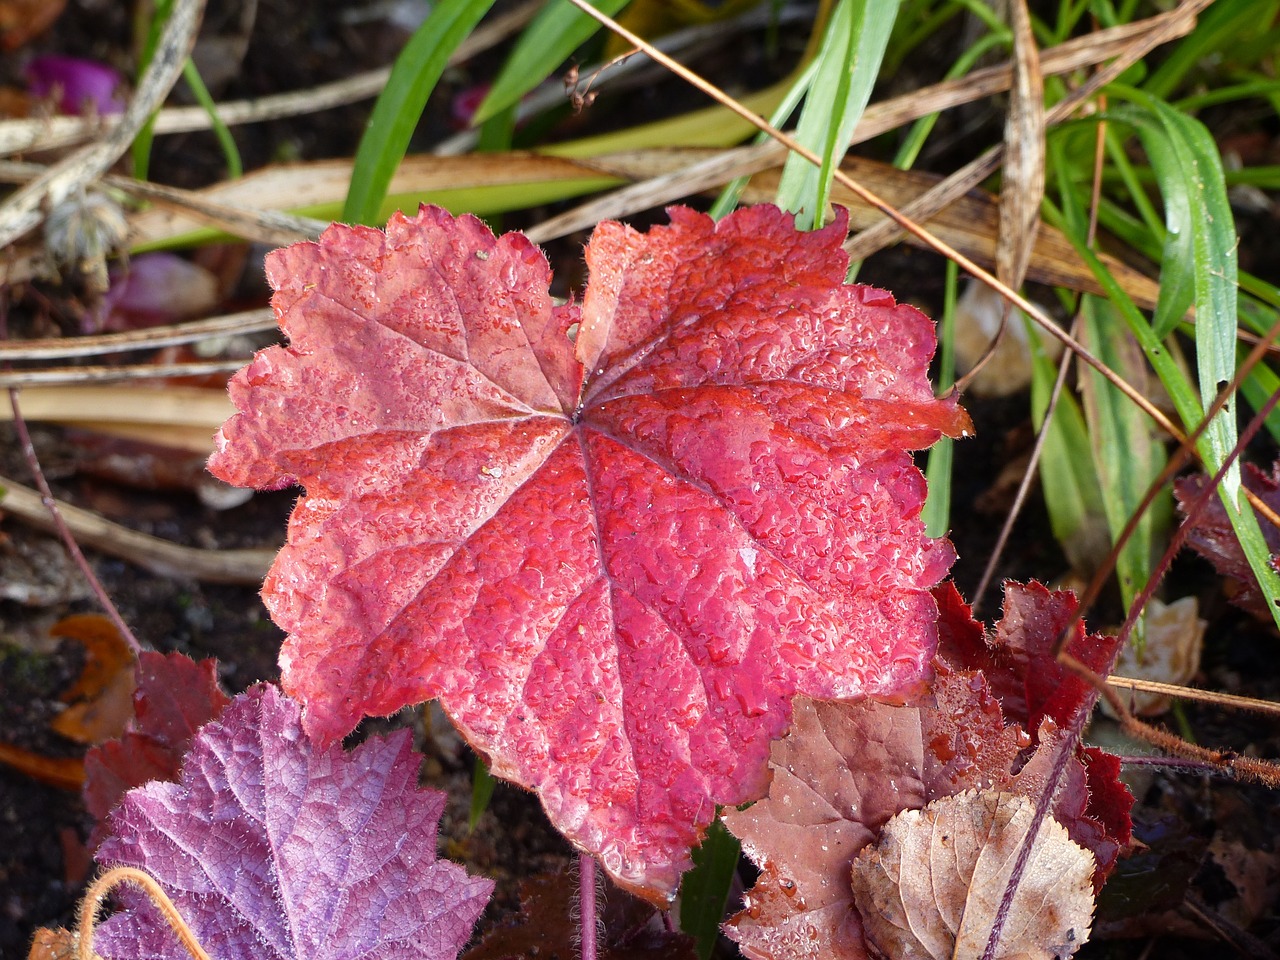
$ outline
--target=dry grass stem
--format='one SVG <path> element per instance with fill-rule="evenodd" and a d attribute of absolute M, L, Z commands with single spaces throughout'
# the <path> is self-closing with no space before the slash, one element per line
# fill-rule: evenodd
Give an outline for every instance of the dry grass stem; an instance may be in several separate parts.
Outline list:
<path fill-rule="evenodd" d="M 996 255 L 996 275 L 1011 288 L 1018 289 L 1025 278 L 1035 237 L 1040 223 L 1040 210 L 1044 192 L 1045 160 L 1045 127 L 1044 90 L 1039 57 L 1025 0 L 1012 0 L 1008 5 L 1010 25 L 1014 40 L 1014 77 L 1004 135 L 1005 163 L 1000 198 L 1000 222 Z M 1002 329 L 1010 313 L 1006 308 Z"/>
<path fill-rule="evenodd" d="M 1133 39 L 1117 54 L 1116 58 L 1047 112 L 1044 123 L 1052 125 L 1069 118 L 1079 106 L 1156 47 L 1185 34 L 1194 26 L 1196 15 L 1213 0 L 1188 0 L 1167 14 L 1144 21 L 1148 29 Z M 979 185 L 999 167 L 1004 155 L 1004 146 L 994 146 L 955 172 L 925 194 L 900 208 L 903 218 L 917 222 L 927 221 L 943 208 Z M 890 217 L 853 238 L 846 244 L 846 250 L 854 260 L 863 259 L 896 242 L 908 228 Z"/>
<path fill-rule="evenodd" d="M 178 324 L 90 336 L 17 341 L 0 341 L 0 360 L 38 360 L 93 356 L 196 342 L 209 339 L 276 329 L 278 324 L 271 308 L 263 308 Z"/>
<path fill-rule="evenodd" d="M 86 546 L 130 562 L 159 576 L 199 580 L 204 582 L 251 585 L 260 584 L 276 555 L 277 549 L 249 549 L 209 550 L 185 546 L 132 530 L 107 520 L 92 512 L 55 499 L 55 504 L 72 535 Z M 39 493 L 0 475 L 0 509 L 41 530 L 51 531 L 54 526 Z"/>
<path fill-rule="evenodd" d="M 667 166 L 646 175 L 654 179 L 630 185 L 602 198 L 594 199 L 541 224 L 527 232 L 535 242 L 543 242 L 592 226 L 601 219 L 621 217 L 723 185 L 733 179 L 782 165 L 787 149 L 775 140 L 763 144 L 720 151 L 683 169 L 683 175 Z M 935 84 L 868 106 L 851 137 L 851 144 L 863 142 L 929 114 L 968 103 L 1009 89 L 1026 71 L 1014 63 L 977 70 L 967 76 Z M 1144 21 L 1105 30 L 1058 45 L 1042 53 L 1043 72 L 1055 75 L 1090 66 L 1117 55 L 1150 30 L 1152 23 L 1163 25 L 1172 20 L 1181 30 L 1194 21 L 1176 11 Z M 599 159 L 601 169 L 619 170 L 616 157 L 585 160 L 589 164 Z M 633 165 L 626 176 L 632 179 L 645 175 Z M 1039 127 L 1043 128 L 1043 98 L 1038 99 Z M 879 216 L 864 226 L 880 222 Z M 1037 87 L 1037 80 L 1023 86 Z"/>
<path fill-rule="evenodd" d="M 1112 675 L 1106 678 L 1106 684 L 1121 690 L 1153 693 L 1216 706 L 1274 716 L 1280 716 L 1280 703 L 1206 690 L 1142 679 Z"/>
<path fill-rule="evenodd" d="M 206 0 L 177 0 L 160 38 L 151 63 L 140 79 L 138 88 L 119 121 L 106 135 L 51 166 L 45 173 L 8 196 L 0 205 L 0 248 L 6 247 L 41 223 L 48 209 L 62 202 L 102 175 L 128 148 L 137 133 L 168 94 L 177 80 L 193 45 Z"/>
<path fill-rule="evenodd" d="M 247 100 L 226 102 L 218 105 L 218 116 L 228 127 L 313 113 L 376 97 L 386 85 L 391 67 L 385 67 L 304 90 Z M 115 117 L 53 117 L 0 121 L 0 155 L 28 153 L 70 146 L 94 139 L 113 129 L 121 120 Z M 542 0 L 528 0 L 517 8 L 479 27 L 459 45 L 450 62 L 459 63 L 499 43 L 525 26 L 543 5 Z M 158 135 L 207 130 L 211 127 L 210 116 L 202 106 L 160 109 L 153 132 Z"/>
<path fill-rule="evenodd" d="M 1041 309 L 1001 282 L 997 278 L 838 169 L 835 173 L 836 181 L 910 233 L 975 277 L 1020 309 L 1118 389 L 1160 427 L 1179 440 L 1185 435 L 1160 409 L 1061 328 Z M 820 167 L 820 158 L 789 136 L 743 106 L 713 84 L 655 49 L 643 39 L 603 14 L 584 0 L 570 0 L 573 4 L 629 42 L 644 50 L 682 79 L 810 162 Z M 1104 71 L 1092 78 L 1082 89 L 1093 90 L 1093 81 L 1108 73 Z M 1188 7 L 1210 2 L 1208 0 L 1188 0 Z"/>
<path fill-rule="evenodd" d="M 740 176 L 751 175 L 778 164 L 780 155 L 776 143 L 770 142 L 732 150 L 712 152 L 710 156 L 667 173 L 645 179 L 587 202 L 524 231 L 533 242 L 541 243 L 592 227 L 602 220 L 621 218 L 638 211 L 662 205 L 675 199 L 718 187 Z M 617 173 L 626 163 L 615 156 L 600 158 L 599 163 L 589 159 L 584 163 L 606 172 Z"/>
<path fill-rule="evenodd" d="M 196 222 L 256 242 L 277 246 L 317 237 L 329 223 L 272 209 L 264 210 L 241 206 L 231 206 L 207 199 L 201 192 L 182 189 L 118 175 L 104 175 L 99 181 L 135 199 L 152 201 L 164 207 L 189 213 Z M 0 161 L 0 180 L 16 183 L 27 183 L 45 174 L 49 168 L 43 164 L 15 161 Z"/>
<path fill-rule="evenodd" d="M 121 382 L 171 377 L 204 376 L 234 372 L 248 363 L 250 358 L 230 358 L 203 362 L 197 361 L 167 364 L 137 364 L 114 366 L 95 366 L 65 367 L 18 371 L 0 371 L 0 389 L 43 386 Z"/>

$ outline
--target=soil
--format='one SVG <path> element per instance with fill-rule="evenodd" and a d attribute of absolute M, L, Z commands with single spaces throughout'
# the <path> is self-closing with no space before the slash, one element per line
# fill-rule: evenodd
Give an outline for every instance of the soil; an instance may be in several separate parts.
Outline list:
<path fill-rule="evenodd" d="M 1141 833 L 1160 857 L 1135 861 L 1138 881 L 1109 885 L 1111 927 L 1128 935 L 1145 932 L 1125 915 L 1161 916 L 1162 903 L 1152 896 L 1150 875 L 1162 871 L 1196 876 L 1195 893 L 1206 914 L 1248 946 L 1275 934 L 1274 893 L 1280 874 L 1271 851 L 1280 826 L 1280 808 L 1267 790 L 1164 774 L 1144 781 Z M 27 602 L 0 599 L 0 740 L 50 756 L 74 756 L 81 750 L 46 727 L 82 663 L 75 645 L 51 642 L 47 628 L 66 613 L 95 609 L 51 539 L 9 519 L 0 528 L 0 559 L 26 564 L 33 588 Z M 0 957 L 22 957 L 35 927 L 69 924 L 90 865 L 84 845 L 92 824 L 75 792 L 48 786 L 0 764 Z M 218 658 L 228 691 L 275 679 L 279 637 L 253 587 L 220 586 L 155 576 L 121 561 L 89 552 L 90 564 L 140 639 L 157 649 Z M 404 31 L 386 22 L 383 2 L 316 4 L 292 0 L 260 0 L 238 69 L 214 73 L 210 84 L 219 100 L 293 90 L 385 64 L 404 41 Z M 480 929 L 514 914 L 519 880 L 567 864 L 574 856 L 529 794 L 500 785 L 476 832 L 467 832 L 473 759 L 438 719 L 426 725 L 421 713 L 366 724 L 367 731 L 403 724 L 414 726 L 425 757 L 423 780 L 451 797 L 441 831 L 444 853 L 497 880 L 499 889 Z M 148 493 L 93 476 L 78 468 L 79 438 L 62 430 L 40 428 L 35 441 L 58 496 L 146 532 L 205 547 L 277 546 L 295 493 L 261 494 L 232 510 L 213 510 L 188 491 Z M 998 468 L 1027 454 L 1032 440 L 1025 395 L 1006 400 L 965 402 L 979 431 L 957 459 L 953 540 L 961 557 L 953 572 L 961 591 L 970 597 L 1008 504 L 1008 492 L 993 484 Z M 1217 578 L 1197 559 L 1180 560 L 1170 578 L 1203 599 L 1202 615 L 1214 624 L 1198 685 L 1274 700 L 1280 691 L 1274 635 L 1224 603 Z M 284 159 L 352 156 L 367 117 L 368 103 L 239 129 L 235 133 L 247 170 Z M 52 51 L 106 60 L 126 70 L 133 59 L 129 4 L 71 0 L 63 16 L 21 55 Z M 901 248 L 871 259 L 858 279 L 890 288 L 936 315 L 941 301 L 942 262 L 931 255 Z M 200 186 L 223 177 L 225 163 L 211 134 L 189 134 L 156 140 L 151 177 L 181 186 Z M 1067 567 L 1033 498 L 998 575 L 1053 580 Z M 1189 707 L 1182 719 L 1201 741 L 1275 757 L 1280 752 L 1274 725 Z M 243 8 L 232 2 L 209 14 L 204 41 L 235 41 Z M 13 478 L 29 476 L 10 427 L 0 427 L 0 469 Z M 1222 942 L 1183 940 L 1161 946 L 1163 956 L 1222 956 Z M 487 60 L 449 73 L 440 105 L 490 68 Z M 427 144 L 450 131 L 446 106 L 434 106 L 417 137 Z M 643 96 L 642 111 L 693 104 L 681 87 L 668 98 L 652 91 Z M 246 262 L 238 297 L 262 296 L 257 253 Z M 40 300 L 27 297 L 12 306 L 14 327 L 37 323 Z M 1085 955 L 1137 956 L 1145 939 L 1132 946 L 1090 945 Z M 704 64 L 734 82 L 744 60 Z M 0 83 L 20 84 L 18 57 L 0 67 Z M 1114 598 L 1096 613 L 1103 624 L 1118 611 Z M 568 244 L 551 257 L 576 262 L 578 251 Z M 949 170 L 968 157 L 935 158 Z M 960 154 L 965 142 L 958 132 L 947 141 Z M 1211 923 L 1185 922 L 1206 937 Z M 634 112 L 618 111 L 618 121 L 635 122 Z"/>

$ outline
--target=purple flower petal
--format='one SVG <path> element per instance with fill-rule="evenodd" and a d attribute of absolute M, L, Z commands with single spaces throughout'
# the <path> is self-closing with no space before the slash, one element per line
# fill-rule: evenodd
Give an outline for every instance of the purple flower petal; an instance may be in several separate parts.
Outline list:
<path fill-rule="evenodd" d="M 120 75 L 107 65 L 91 60 L 60 55 L 41 55 L 30 61 L 24 71 L 31 92 L 37 96 L 50 96 L 56 92 L 60 95 L 59 110 L 66 115 L 79 115 L 89 108 L 101 115 L 116 114 L 124 110 L 124 101 L 116 95 L 121 82 Z"/>

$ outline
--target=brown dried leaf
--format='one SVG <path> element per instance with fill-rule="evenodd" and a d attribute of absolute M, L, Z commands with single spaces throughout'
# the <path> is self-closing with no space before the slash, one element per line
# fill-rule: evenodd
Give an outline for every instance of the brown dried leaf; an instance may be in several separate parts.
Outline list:
<path fill-rule="evenodd" d="M 875 954 L 902 960 L 914 958 L 961 959 L 982 957 L 1019 849 L 1032 826 L 1034 803 L 1026 797 L 992 791 L 968 791 L 895 816 L 886 826 L 877 845 L 863 851 L 855 861 L 852 874 L 853 896 L 864 919 L 866 935 Z M 997 958 L 1060 958 L 1072 955 L 1088 938 L 1093 910 L 1093 856 L 1070 840 L 1063 826 L 1048 818 L 1041 825 L 1003 927 Z"/>
<path fill-rule="evenodd" d="M 797 697 L 791 734 L 774 744 L 770 764 L 773 777 L 769 796 L 746 810 L 725 812 L 723 819 L 762 873 L 726 931 L 751 957 L 864 959 L 862 931 L 848 885 L 849 866 L 857 851 L 874 841 L 883 825 L 903 808 L 918 808 L 934 799 L 971 787 L 1013 783 L 1013 767 L 1029 740 L 1018 725 L 1005 726 L 1000 710 L 978 673 L 940 675 L 932 689 L 936 706 L 894 705 L 876 702 L 820 702 Z"/>
<path fill-rule="evenodd" d="M 868 956 L 862 924 L 848 879 L 853 859 L 897 812 L 966 791 L 989 790 L 1035 797 L 1054 791 L 1050 814 L 1097 862 L 1089 880 L 1098 888 L 1130 841 L 1129 812 L 1133 799 L 1118 779 L 1119 761 L 1097 749 L 1080 747 L 1053 779 L 1065 733 L 1058 718 L 1070 719 L 1084 704 L 1085 689 L 1076 689 L 1052 659 L 1052 646 L 1076 608 L 1072 595 L 1009 583 L 1004 616 L 989 639 L 951 584 L 938 589 L 940 648 L 949 658 L 936 661 L 937 676 L 931 690 L 906 703 L 794 701 L 792 733 L 771 745 L 769 796 L 743 811 L 728 811 L 722 818 L 762 872 L 739 912 L 724 928 L 747 956 L 767 960 L 862 960 Z M 1087 637 L 1079 624 L 1068 648 L 1088 663 L 1100 665 L 1115 651 L 1113 638 Z"/>
<path fill-rule="evenodd" d="M 63 758 L 50 757 L 10 744 L 0 741 L 0 764 L 13 768 L 38 781 L 58 788 L 73 791 L 79 791 L 85 779 L 84 763 L 79 757 Z"/>
<path fill-rule="evenodd" d="M 1115 666 L 1116 678 L 1133 678 L 1177 685 L 1186 684 L 1198 672 L 1207 622 L 1198 616 L 1198 599 L 1194 596 L 1187 596 L 1167 605 L 1154 598 L 1149 602 L 1146 617 L 1146 641 L 1140 653 L 1135 644 L 1126 644 L 1121 650 Z M 1121 688 L 1121 694 L 1132 712 L 1140 716 L 1157 716 L 1169 710 L 1172 699 L 1162 694 Z M 1105 698 L 1100 707 L 1109 717 L 1117 716 Z"/>
<path fill-rule="evenodd" d="M 0 5 L 0 48 L 11 51 L 24 45 L 45 31 L 61 14 L 65 6 L 65 0 L 1 0 Z"/>
<path fill-rule="evenodd" d="M 86 661 L 81 675 L 74 684 L 61 695 L 61 700 L 69 706 L 50 722 L 50 727 L 63 736 L 82 744 L 98 744 L 120 735 L 133 715 L 134 654 L 110 618 L 100 614 L 79 614 L 63 618 L 49 630 L 52 636 L 70 639 L 80 643 L 86 651 Z"/>
<path fill-rule="evenodd" d="M 1040 207 L 1044 192 L 1045 134 L 1044 92 L 1039 53 L 1036 45 L 1026 0 L 1011 0 L 1008 12 L 1014 47 L 1013 80 L 1005 129 L 1005 161 L 1000 203 L 1000 223 L 996 256 L 998 278 L 1013 289 L 1020 287 L 1027 271 L 1040 219 Z"/>
<path fill-rule="evenodd" d="M 33 938 L 28 955 L 27 960 L 74 960 L 78 953 L 78 939 L 75 933 L 65 928 L 46 928 L 42 927 L 37 929 Z"/>

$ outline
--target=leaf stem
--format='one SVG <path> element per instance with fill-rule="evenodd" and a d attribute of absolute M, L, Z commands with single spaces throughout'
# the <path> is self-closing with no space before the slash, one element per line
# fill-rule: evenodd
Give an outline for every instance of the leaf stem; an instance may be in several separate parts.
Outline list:
<path fill-rule="evenodd" d="M 596 868 L 594 857 L 582 851 L 579 855 L 579 908 L 580 940 L 580 960 L 597 960 Z"/>
<path fill-rule="evenodd" d="M 145 871 L 129 866 L 118 866 L 109 870 L 90 885 L 81 903 L 78 932 L 78 960 L 98 960 L 91 946 L 100 903 L 113 888 L 123 883 L 129 883 L 141 889 L 156 906 L 189 954 L 196 960 L 211 960 L 162 887 Z"/>
<path fill-rule="evenodd" d="M 61 513 L 41 466 L 26 422 L 21 412 L 19 401 L 20 388 L 10 387 L 8 391 L 13 423 L 26 461 L 40 495 L 42 504 L 48 512 L 54 527 L 68 554 L 84 576 L 99 603 L 136 659 L 143 652 L 140 642 L 126 623 L 85 557 Z M 8 289 L 4 288 L 0 290 L 0 342 L 8 341 Z M 13 368 L 7 360 L 3 365 L 5 372 Z"/>

